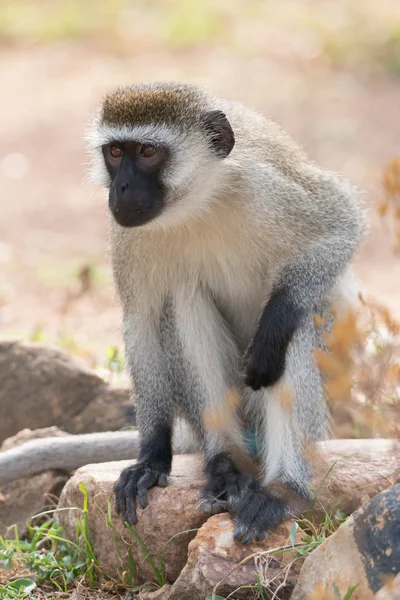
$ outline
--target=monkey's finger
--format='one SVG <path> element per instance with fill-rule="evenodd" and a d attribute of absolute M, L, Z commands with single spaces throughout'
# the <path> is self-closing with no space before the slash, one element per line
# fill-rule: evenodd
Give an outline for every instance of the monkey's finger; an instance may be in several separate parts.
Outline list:
<path fill-rule="evenodd" d="M 233 538 L 236 541 L 240 542 L 244 534 L 243 530 L 237 527 L 234 531 Z"/>
<path fill-rule="evenodd" d="M 158 474 L 152 471 L 149 471 L 142 476 L 138 482 L 137 487 L 137 496 L 139 504 L 143 510 L 148 505 L 147 491 L 150 487 L 154 486 L 157 482 Z"/>
<path fill-rule="evenodd" d="M 217 514 L 228 511 L 228 504 L 226 501 L 220 500 L 210 503 L 211 504 L 207 507 L 208 509 L 208 514 L 214 515 Z"/>
<path fill-rule="evenodd" d="M 240 541 L 243 545 L 247 544 L 249 542 L 254 538 L 252 536 L 249 532 L 248 534 L 242 537 Z"/>
<path fill-rule="evenodd" d="M 127 521 L 131 525 L 137 523 L 136 504 L 137 488 L 137 484 L 135 479 L 131 479 L 125 487 L 123 495 L 126 503 L 125 509 L 122 515 L 123 517 L 123 522 Z"/>
<path fill-rule="evenodd" d="M 256 385 L 260 382 L 257 381 L 257 375 L 255 371 L 250 367 L 247 367 L 247 371 L 246 376 L 244 381 L 246 385 L 250 386 L 254 390 Z"/>
<path fill-rule="evenodd" d="M 124 521 L 124 516 L 126 512 L 126 505 L 124 487 L 121 486 L 121 484 L 117 484 L 114 488 L 115 498 L 115 505 L 117 514 L 122 516 L 122 520 Z"/>
<path fill-rule="evenodd" d="M 121 514 L 122 510 L 122 505 L 119 491 L 115 490 L 115 506 L 116 512 L 119 516 Z"/>
<path fill-rule="evenodd" d="M 250 387 L 255 391 L 258 391 L 261 387 L 261 383 L 259 378 L 255 372 L 251 369 L 249 367 L 245 380 L 245 384 Z"/>
<path fill-rule="evenodd" d="M 168 483 L 168 475 L 164 473 L 158 477 L 158 480 L 157 485 L 160 487 L 166 487 Z"/>
<path fill-rule="evenodd" d="M 252 538 L 252 537 L 249 531 L 245 528 L 238 526 L 235 530 L 233 536 L 234 540 L 239 542 L 243 544 L 247 544 Z"/>

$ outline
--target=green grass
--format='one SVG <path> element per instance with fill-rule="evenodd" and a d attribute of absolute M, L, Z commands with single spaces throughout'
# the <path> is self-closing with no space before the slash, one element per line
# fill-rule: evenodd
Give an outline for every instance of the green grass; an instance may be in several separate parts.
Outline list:
<path fill-rule="evenodd" d="M 34 596 L 30 593 L 37 588 L 36 583 L 32 579 L 24 578 L 18 578 L 13 581 L 8 583 L 4 586 L 0 585 L 0 598 L 3 598 L 5 600 L 9 600 L 29 598 L 34 598 Z"/>
<path fill-rule="evenodd" d="M 89 590 L 96 590 L 105 583 L 111 589 L 116 590 L 123 588 L 134 594 L 146 589 L 153 590 L 160 588 L 166 583 L 166 575 L 164 555 L 169 544 L 178 536 L 198 531 L 194 529 L 180 532 L 170 538 L 162 552 L 154 558 L 134 528 L 128 524 L 127 530 L 130 534 L 132 543 L 119 540 L 115 532 L 112 519 L 111 498 L 108 502 L 107 513 L 102 511 L 110 532 L 116 551 L 121 563 L 117 578 L 112 578 L 105 573 L 100 566 L 92 543 L 90 539 L 89 522 L 90 509 L 88 491 L 81 482 L 80 487 L 83 499 L 82 508 L 71 508 L 65 509 L 79 512 L 76 518 L 76 542 L 63 537 L 63 529 L 55 519 L 54 514 L 58 509 L 40 514 L 33 518 L 31 523 L 27 523 L 27 534 L 21 539 L 16 526 L 9 529 L 10 536 L 0 538 L 0 567 L 9 572 L 11 581 L 0 587 L 0 598 L 6 600 L 42 598 L 36 594 L 45 591 L 48 595 L 51 591 L 67 593 L 72 590 L 77 580 Z M 136 575 L 136 565 L 133 554 L 133 544 L 134 540 L 141 554 L 140 558 L 147 561 L 154 575 L 153 581 L 140 585 L 135 585 Z M 120 547 L 120 543 L 124 544 L 124 554 Z M 100 584 L 100 573 L 103 584 Z"/>
<path fill-rule="evenodd" d="M 38 585 L 45 584 L 55 590 L 66 592 L 77 578 L 85 578 L 90 571 L 92 564 L 92 557 L 87 555 L 86 549 L 71 541 L 66 539 L 62 535 L 62 527 L 55 522 L 54 518 L 50 517 L 38 524 L 29 524 L 27 534 L 24 539 L 20 539 L 16 528 L 14 528 L 14 537 L 10 539 L 0 536 L 0 565 L 11 573 L 16 569 L 20 568 L 29 569 L 35 577 L 35 581 L 25 576 L 21 584 L 22 590 L 18 590 L 18 585 L 13 581 L 7 584 L 3 590 L 0 586 L 0 597 L 11 598 L 30 597 L 31 590 L 25 594 L 29 587 L 28 580 Z M 20 577 L 16 581 L 22 581 Z M 37 520 L 42 520 L 39 516 Z"/>
<path fill-rule="evenodd" d="M 48 511 L 33 518 L 31 522 L 27 524 L 27 534 L 21 540 L 16 525 L 10 530 L 14 532 L 12 537 L 0 537 L 0 566 L 12 575 L 22 569 L 27 569 L 32 573 L 32 577 L 18 577 L 4 586 L 0 586 L 0 598 L 38 598 L 36 594 L 32 595 L 33 590 L 41 586 L 60 592 L 67 592 L 78 578 L 81 582 L 85 581 L 89 588 L 97 588 L 99 565 L 92 545 L 89 538 L 89 528 L 88 524 L 89 512 L 88 494 L 85 488 L 81 483 L 80 488 L 83 495 L 83 506 L 76 520 L 77 539 L 82 540 L 80 544 L 67 539 L 62 535 L 63 529 L 54 518 L 54 511 Z M 72 508 L 64 510 L 79 510 Z"/>
<path fill-rule="evenodd" d="M 154 576 L 154 580 L 143 586 L 131 587 L 132 591 L 139 591 L 143 589 L 155 589 L 163 587 L 167 581 L 165 566 L 165 553 L 169 544 L 179 536 L 190 533 L 197 532 L 197 529 L 191 529 L 179 532 L 171 537 L 166 543 L 162 551 L 157 557 L 153 557 L 143 541 L 133 526 L 126 524 L 127 530 L 130 534 L 133 541 L 135 541 L 143 556 L 143 559 L 147 561 Z M 127 552 L 127 562 L 123 557 L 113 525 L 111 505 L 111 499 L 109 497 L 106 516 L 99 505 L 96 506 L 104 515 L 118 556 L 121 562 L 121 568 L 119 572 L 120 581 L 125 585 L 132 586 L 135 580 L 136 570 L 135 561 L 133 557 L 133 549 L 131 544 L 128 545 Z"/>

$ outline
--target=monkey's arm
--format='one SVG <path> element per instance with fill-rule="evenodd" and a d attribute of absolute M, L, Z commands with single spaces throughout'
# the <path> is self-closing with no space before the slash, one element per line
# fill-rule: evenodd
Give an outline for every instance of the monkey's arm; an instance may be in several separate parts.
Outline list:
<path fill-rule="evenodd" d="M 255 390 L 272 385 L 277 382 L 284 373 L 286 352 L 293 335 L 305 316 L 318 309 L 328 291 L 333 288 L 338 278 L 345 269 L 358 246 L 363 230 L 363 219 L 353 191 L 333 178 L 321 176 L 320 181 L 313 181 L 315 193 L 321 192 L 318 198 L 303 196 L 298 204 L 283 203 L 285 235 L 294 248 L 279 270 L 271 295 L 261 315 L 256 333 L 247 352 L 247 370 L 246 383 Z"/>
<path fill-rule="evenodd" d="M 123 522 L 136 523 L 136 499 L 143 509 L 147 504 L 147 489 L 155 485 L 165 486 L 171 469 L 172 457 L 172 439 L 173 417 L 172 394 L 167 368 L 159 337 L 159 325 L 144 314 L 134 314 L 124 310 L 124 334 L 127 363 L 134 383 L 136 410 L 140 439 L 140 445 L 137 463 L 123 470 L 114 487 L 117 513 L 121 515 Z"/>

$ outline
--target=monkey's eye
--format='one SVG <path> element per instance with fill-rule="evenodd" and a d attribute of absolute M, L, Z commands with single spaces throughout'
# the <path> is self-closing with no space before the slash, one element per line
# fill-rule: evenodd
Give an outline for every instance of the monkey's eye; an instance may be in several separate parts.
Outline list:
<path fill-rule="evenodd" d="M 114 145 L 111 145 L 109 150 L 110 154 L 113 158 L 121 158 L 123 154 L 123 152 L 122 148 L 117 145 L 113 144 Z"/>
<path fill-rule="evenodd" d="M 138 155 L 145 158 L 149 158 L 155 155 L 157 151 L 156 147 L 150 144 L 144 144 L 139 147 Z"/>

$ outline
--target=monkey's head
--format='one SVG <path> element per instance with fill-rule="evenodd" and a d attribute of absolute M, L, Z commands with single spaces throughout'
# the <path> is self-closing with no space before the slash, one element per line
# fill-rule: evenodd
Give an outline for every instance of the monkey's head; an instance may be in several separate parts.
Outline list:
<path fill-rule="evenodd" d="M 227 118 L 208 94 L 196 86 L 175 84 L 151 84 L 121 88 L 108 95 L 91 123 L 88 138 L 93 159 L 92 175 L 95 182 L 109 190 L 109 207 L 116 222 L 123 227 L 133 227 L 143 225 L 153 220 L 163 225 L 167 225 L 205 208 L 212 197 L 213 193 L 223 183 L 225 168 L 224 159 L 229 155 L 235 143 L 234 134 Z"/>

